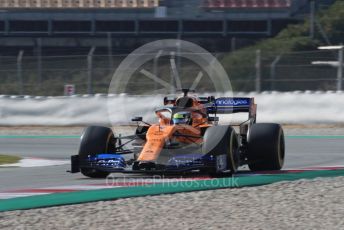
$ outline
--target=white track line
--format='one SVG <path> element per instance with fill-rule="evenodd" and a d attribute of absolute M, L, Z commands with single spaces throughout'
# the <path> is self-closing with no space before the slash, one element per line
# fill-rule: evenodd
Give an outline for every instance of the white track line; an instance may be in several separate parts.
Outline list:
<path fill-rule="evenodd" d="M 55 160 L 36 158 L 23 158 L 25 159 L 21 159 L 18 163 L 10 164 L 6 164 L 0 165 L 0 167 L 35 167 L 52 166 L 56 166 L 61 165 L 70 164 L 70 161 L 68 160 Z"/>
<path fill-rule="evenodd" d="M 51 194 L 49 193 L 12 193 L 8 192 L 10 193 L 0 193 L 0 199 L 8 199 L 12 198 L 25 197 L 29 196 L 42 195 Z"/>

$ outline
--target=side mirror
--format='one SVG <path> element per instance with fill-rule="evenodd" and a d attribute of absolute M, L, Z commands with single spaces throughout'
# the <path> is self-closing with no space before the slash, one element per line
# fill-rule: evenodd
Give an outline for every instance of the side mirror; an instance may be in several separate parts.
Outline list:
<path fill-rule="evenodd" d="M 176 100 L 176 98 L 172 97 L 164 97 L 164 105 L 174 104 Z"/>
<path fill-rule="evenodd" d="M 141 117 L 136 117 L 132 118 L 132 121 L 134 121 L 138 122 L 142 121 L 143 118 Z"/>
<path fill-rule="evenodd" d="M 208 121 L 213 122 L 218 122 L 219 121 L 219 117 L 210 117 L 209 116 Z"/>
<path fill-rule="evenodd" d="M 208 103 L 212 103 L 216 101 L 215 97 L 214 96 L 210 96 L 206 99 L 208 99 Z"/>

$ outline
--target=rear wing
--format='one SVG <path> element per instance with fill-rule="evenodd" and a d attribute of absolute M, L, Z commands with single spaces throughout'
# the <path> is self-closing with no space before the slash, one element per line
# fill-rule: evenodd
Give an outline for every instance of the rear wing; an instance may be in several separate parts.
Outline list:
<path fill-rule="evenodd" d="M 249 114 L 249 118 L 255 118 L 256 116 L 256 112 L 257 106 L 254 102 L 254 98 L 234 97 L 222 97 L 220 98 L 216 98 L 212 103 L 207 109 L 209 114 L 230 114 L 242 112 L 248 112 Z"/>

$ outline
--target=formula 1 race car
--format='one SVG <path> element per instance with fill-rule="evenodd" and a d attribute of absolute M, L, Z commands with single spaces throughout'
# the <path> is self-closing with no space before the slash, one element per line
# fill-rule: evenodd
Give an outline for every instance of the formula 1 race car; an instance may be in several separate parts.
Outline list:
<path fill-rule="evenodd" d="M 183 89 L 183 96 L 176 98 L 164 97 L 164 106 L 154 111 L 159 120 L 158 124 L 149 124 L 143 121 L 141 117 L 136 117 L 131 120 L 137 122 L 136 134 L 128 136 L 115 136 L 111 128 L 98 126 L 91 126 L 85 129 L 81 139 L 79 154 L 71 157 L 71 173 L 80 172 L 87 177 L 98 178 L 105 177 L 112 172 L 135 173 L 178 173 L 192 171 L 196 171 L 213 175 L 223 175 L 227 173 L 235 173 L 240 166 L 247 164 L 252 171 L 271 170 L 280 170 L 283 166 L 285 155 L 285 147 L 283 130 L 279 124 L 267 123 L 256 124 L 256 105 L 253 98 L 205 97 L 189 96 L 189 89 Z M 237 127 L 237 132 L 234 125 L 220 125 L 218 114 L 248 113 L 248 119 Z"/>

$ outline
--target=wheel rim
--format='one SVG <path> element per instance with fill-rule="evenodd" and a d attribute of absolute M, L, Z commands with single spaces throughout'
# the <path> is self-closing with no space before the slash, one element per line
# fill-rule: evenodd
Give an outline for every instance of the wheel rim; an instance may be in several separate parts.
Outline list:
<path fill-rule="evenodd" d="M 281 130 L 280 129 L 279 136 L 279 140 L 278 144 L 279 142 L 278 149 L 278 162 L 280 167 L 282 168 L 283 164 L 284 164 L 285 152 L 284 153 L 285 147 L 283 131 Z"/>
<path fill-rule="evenodd" d="M 230 155 L 227 157 L 230 157 L 229 162 L 231 165 L 231 171 L 236 172 L 238 167 L 238 158 L 237 149 L 238 145 L 236 139 L 235 140 L 235 135 L 234 130 L 232 133 L 231 131 L 230 143 L 229 150 L 230 150 L 228 155 Z"/>

